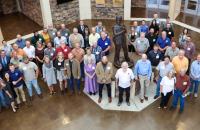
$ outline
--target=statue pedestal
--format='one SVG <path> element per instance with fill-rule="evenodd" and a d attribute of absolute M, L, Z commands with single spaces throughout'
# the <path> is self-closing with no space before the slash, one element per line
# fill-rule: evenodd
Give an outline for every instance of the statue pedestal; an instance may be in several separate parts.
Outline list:
<path fill-rule="evenodd" d="M 134 62 L 131 58 L 130 61 L 127 61 L 123 58 L 125 57 L 120 57 L 119 59 L 119 63 L 118 63 L 114 61 L 114 66 L 117 68 L 121 68 L 121 66 L 122 62 L 126 61 L 128 64 L 130 69 L 131 68 L 134 66 Z"/>

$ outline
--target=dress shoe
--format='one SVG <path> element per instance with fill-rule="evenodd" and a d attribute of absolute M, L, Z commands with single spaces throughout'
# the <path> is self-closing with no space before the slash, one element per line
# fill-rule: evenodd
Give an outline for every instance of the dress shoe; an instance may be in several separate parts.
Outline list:
<path fill-rule="evenodd" d="M 42 99 L 44 97 L 42 96 L 44 95 L 40 94 L 37 96 Z"/>
<path fill-rule="evenodd" d="M 108 98 L 108 102 L 111 103 L 112 102 L 112 98 Z"/>
<path fill-rule="evenodd" d="M 118 102 L 117 106 L 121 106 L 122 103 L 120 102 Z"/>
<path fill-rule="evenodd" d="M 140 101 L 142 104 L 144 100 L 142 99 L 140 99 Z"/>
<path fill-rule="evenodd" d="M 147 101 L 148 101 L 148 97 L 143 96 L 145 97 L 143 98 Z"/>
<path fill-rule="evenodd" d="M 130 106 L 130 102 L 127 102 L 127 106 Z"/>
<path fill-rule="evenodd" d="M 98 101 L 98 103 L 101 103 L 102 98 L 99 98 Z"/>
<path fill-rule="evenodd" d="M 155 94 L 154 99 L 156 99 L 160 96 L 156 95 Z"/>

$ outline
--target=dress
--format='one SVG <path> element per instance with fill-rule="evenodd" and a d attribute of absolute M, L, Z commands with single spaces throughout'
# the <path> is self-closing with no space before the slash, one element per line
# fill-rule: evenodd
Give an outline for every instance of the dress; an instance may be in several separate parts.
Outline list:
<path fill-rule="evenodd" d="M 50 86 L 57 83 L 55 73 L 54 68 L 52 63 L 50 63 L 50 65 L 43 64 L 42 68 L 43 72 L 43 77 L 46 81 L 47 85 Z"/>
<path fill-rule="evenodd" d="M 91 93 L 89 92 L 94 93 L 98 92 L 97 91 L 98 86 L 97 85 L 97 79 L 96 74 L 92 79 L 90 78 L 86 75 L 85 76 L 85 83 L 84 92 Z M 84 68 L 86 72 L 90 75 L 92 75 L 95 71 L 96 65 L 94 64 L 91 66 L 87 65 L 86 64 Z"/>

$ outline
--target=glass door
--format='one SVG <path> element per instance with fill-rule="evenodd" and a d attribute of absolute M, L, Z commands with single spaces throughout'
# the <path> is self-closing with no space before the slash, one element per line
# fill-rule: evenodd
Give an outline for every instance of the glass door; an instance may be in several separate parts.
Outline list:
<path fill-rule="evenodd" d="M 170 0 L 159 0 L 159 8 L 162 9 L 168 10 L 169 8 L 169 4 Z"/>
<path fill-rule="evenodd" d="M 196 15 L 197 14 L 199 9 L 198 8 L 199 4 L 199 0 L 186 0 L 185 3 L 185 9 L 184 9 L 186 13 L 192 14 Z"/>
<path fill-rule="evenodd" d="M 146 7 L 149 8 L 158 8 L 159 2 L 159 0 L 146 0 Z"/>

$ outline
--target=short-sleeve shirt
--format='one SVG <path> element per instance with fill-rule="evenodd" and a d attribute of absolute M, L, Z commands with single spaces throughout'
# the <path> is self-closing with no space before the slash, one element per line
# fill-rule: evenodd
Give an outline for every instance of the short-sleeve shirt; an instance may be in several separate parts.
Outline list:
<path fill-rule="evenodd" d="M 125 88 L 130 87 L 131 83 L 131 79 L 132 81 L 134 79 L 134 75 L 132 70 L 128 68 L 126 72 L 125 73 L 121 67 L 120 69 L 118 69 L 116 73 L 115 78 L 119 80 L 119 86 L 123 88 Z"/>
<path fill-rule="evenodd" d="M 23 74 L 22 75 L 22 71 L 21 73 L 18 69 L 15 69 L 13 72 L 9 71 L 8 72 L 10 79 L 11 82 L 19 80 L 19 78 L 21 78 Z M 23 80 L 21 79 L 16 85 L 12 85 L 15 87 L 19 87 L 23 84 Z"/>
<path fill-rule="evenodd" d="M 25 81 L 31 81 L 35 79 L 36 79 L 36 70 L 38 70 L 38 69 L 37 65 L 33 62 L 28 61 L 30 62 L 28 64 L 22 63 L 19 65 L 20 70 L 23 72 L 24 77 Z"/>
<path fill-rule="evenodd" d="M 101 47 L 103 51 L 107 48 L 109 48 L 107 47 L 111 45 L 111 42 L 109 38 L 107 36 L 105 40 L 104 40 L 101 38 L 99 38 L 97 43 L 99 44 L 97 45 Z"/>
<path fill-rule="evenodd" d="M 170 46 L 171 44 L 171 42 L 169 38 L 167 36 L 164 40 L 162 37 L 158 37 L 157 41 L 157 45 L 158 43 L 161 49 L 162 47 L 162 49 L 166 47 L 166 46 Z"/>
<path fill-rule="evenodd" d="M 165 97 L 166 95 L 166 94 L 173 91 L 174 90 L 175 82 L 175 78 L 172 78 L 170 79 L 166 76 L 162 78 L 160 85 L 162 85 L 163 89 L 162 87 L 162 92 L 164 95 Z"/>
<path fill-rule="evenodd" d="M 165 62 L 163 61 L 159 63 L 157 67 L 158 72 L 159 70 L 159 75 L 162 77 L 166 76 L 168 72 L 175 70 L 174 69 L 174 67 L 172 63 L 171 62 L 167 64 L 163 63 Z"/>

